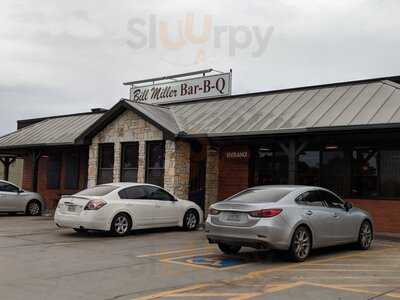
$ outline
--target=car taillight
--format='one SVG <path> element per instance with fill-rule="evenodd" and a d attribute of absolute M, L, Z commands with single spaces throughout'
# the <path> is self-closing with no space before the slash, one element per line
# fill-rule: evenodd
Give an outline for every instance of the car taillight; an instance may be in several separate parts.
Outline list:
<path fill-rule="evenodd" d="M 211 208 L 209 210 L 209 214 L 212 215 L 218 215 L 220 212 L 221 211 Z"/>
<path fill-rule="evenodd" d="M 279 215 L 282 211 L 282 209 L 277 209 L 273 208 L 275 209 L 264 209 L 256 211 L 253 211 L 249 213 L 250 216 L 258 218 L 270 218 Z"/>
<path fill-rule="evenodd" d="M 90 200 L 87 204 L 84 209 L 87 210 L 97 210 L 101 208 L 107 204 L 105 201 L 101 200 Z"/>

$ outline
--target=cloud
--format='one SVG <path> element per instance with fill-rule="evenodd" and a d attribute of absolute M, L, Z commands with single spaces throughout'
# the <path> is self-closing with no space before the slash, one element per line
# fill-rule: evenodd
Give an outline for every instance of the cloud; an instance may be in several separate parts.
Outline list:
<path fill-rule="evenodd" d="M 397 15 L 400 5 L 397 0 L 277 0 L 221 1 L 201 0 L 151 0 L 147 1 L 131 0 L 112 1 L 82 0 L 78 1 L 42 0 L 39 6 L 35 1 L 17 0 L 1 0 L 0 5 L 0 102 L 1 108 L 0 135 L 15 129 L 17 119 L 48 115 L 86 111 L 93 107 L 111 107 L 120 97 L 127 97 L 129 91 L 121 82 L 212 67 L 219 70 L 233 69 L 233 93 L 251 92 L 272 89 L 399 74 L 400 64 L 398 57 L 400 20 Z M 221 48 L 216 48 L 213 38 L 203 44 L 189 44 L 179 49 L 166 49 L 159 45 L 152 48 L 132 49 L 126 42 L 134 37 L 127 26 L 130 19 L 140 19 L 146 23 L 144 30 L 149 31 L 149 16 L 154 15 L 158 22 L 168 22 L 171 36 L 175 38 L 180 24 L 188 14 L 193 14 L 196 33 L 201 32 L 204 15 L 212 16 L 213 29 L 219 26 L 251 28 L 256 25 L 261 31 L 273 26 L 273 32 L 264 53 L 258 57 L 251 56 L 257 46 L 253 39 L 249 47 L 237 51 L 235 56 L 229 56 L 229 35 L 224 35 Z"/>

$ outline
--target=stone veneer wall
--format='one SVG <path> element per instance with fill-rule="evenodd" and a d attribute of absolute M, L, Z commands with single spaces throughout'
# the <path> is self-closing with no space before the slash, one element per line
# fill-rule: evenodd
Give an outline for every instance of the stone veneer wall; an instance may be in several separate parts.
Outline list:
<path fill-rule="evenodd" d="M 134 113 L 130 111 L 126 111 L 109 124 L 99 133 L 92 139 L 92 143 L 89 150 L 88 183 L 88 188 L 96 185 L 97 180 L 98 158 L 98 145 L 102 143 L 114 143 L 114 168 L 113 181 L 118 182 L 120 178 L 121 148 L 121 143 L 126 142 L 139 142 L 138 180 L 138 182 L 145 182 L 145 145 L 146 141 L 157 140 L 163 140 L 164 138 L 162 131 L 157 128 Z"/>
<path fill-rule="evenodd" d="M 205 191 L 205 210 L 207 211 L 210 205 L 215 204 L 218 200 L 218 191 L 219 169 L 219 149 L 213 148 L 209 145 L 207 147 L 206 174 Z"/>
<path fill-rule="evenodd" d="M 181 141 L 175 141 L 167 140 L 165 147 L 165 168 L 164 185 L 165 189 L 172 193 L 179 198 L 184 199 L 188 199 L 189 191 L 190 169 L 190 161 L 191 147 L 189 143 Z"/>

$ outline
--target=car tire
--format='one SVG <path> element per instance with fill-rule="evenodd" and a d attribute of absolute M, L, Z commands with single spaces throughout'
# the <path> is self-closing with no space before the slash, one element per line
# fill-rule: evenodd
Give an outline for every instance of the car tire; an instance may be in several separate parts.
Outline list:
<path fill-rule="evenodd" d="M 113 235 L 118 236 L 124 236 L 130 233 L 132 227 L 132 223 L 131 219 L 129 215 L 125 213 L 118 213 L 113 219 L 110 230 Z"/>
<path fill-rule="evenodd" d="M 31 216 L 40 216 L 41 214 L 41 205 L 39 201 L 35 200 L 31 200 L 27 205 L 26 210 L 26 215 Z"/>
<path fill-rule="evenodd" d="M 311 251 L 312 245 L 312 236 L 310 231 L 307 227 L 303 226 L 300 226 L 294 231 L 291 243 L 289 252 L 291 260 L 297 262 L 302 262 L 306 260 L 309 255 Z"/>
<path fill-rule="evenodd" d="M 88 230 L 83 228 L 73 228 L 74 231 L 81 234 L 89 232 L 88 231 Z"/>
<path fill-rule="evenodd" d="M 234 255 L 238 254 L 241 249 L 241 246 L 235 245 L 231 245 L 223 243 L 218 243 L 218 246 L 222 253 L 229 255 Z"/>
<path fill-rule="evenodd" d="M 183 229 L 187 231 L 193 231 L 197 229 L 199 222 L 199 215 L 196 210 L 190 209 L 185 214 L 183 220 Z"/>
<path fill-rule="evenodd" d="M 373 230 L 371 222 L 367 220 L 364 220 L 360 227 L 357 245 L 359 249 L 363 250 L 367 250 L 371 247 L 373 240 Z"/>

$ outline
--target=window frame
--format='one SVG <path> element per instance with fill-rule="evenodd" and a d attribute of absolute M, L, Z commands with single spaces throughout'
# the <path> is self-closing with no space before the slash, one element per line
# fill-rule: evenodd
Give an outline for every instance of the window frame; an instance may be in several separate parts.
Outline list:
<path fill-rule="evenodd" d="M 139 142 L 135 141 L 133 142 L 125 142 L 121 143 L 121 153 L 120 172 L 120 181 L 123 182 L 137 182 L 138 178 L 139 160 Z M 124 168 L 124 163 L 126 155 L 125 150 L 127 146 L 133 146 L 137 147 L 136 166 L 138 167 L 134 168 Z M 136 171 L 136 181 L 128 181 L 124 179 L 124 175 L 126 171 L 131 171 L 134 170 Z"/>
<path fill-rule="evenodd" d="M 113 143 L 100 143 L 102 144 L 98 144 L 98 157 L 97 176 L 97 185 L 105 184 L 114 182 L 113 181 L 114 174 L 115 156 L 115 144 Z M 108 146 L 112 146 L 112 154 L 113 152 L 112 159 L 113 163 L 112 164 L 113 167 L 109 168 L 102 168 L 103 156 L 104 149 L 103 148 Z M 103 170 L 110 171 L 111 171 L 112 182 L 104 182 L 100 181 L 101 177 L 101 173 Z"/>
<path fill-rule="evenodd" d="M 147 183 L 153 184 L 153 182 L 149 182 L 149 175 L 150 171 L 155 170 L 161 170 L 162 172 L 161 180 L 162 184 L 158 186 L 163 187 L 165 182 L 165 140 L 158 140 L 156 141 L 146 141 L 146 150 L 145 152 L 146 154 L 145 181 Z M 162 168 L 158 168 L 150 167 L 150 152 L 151 146 L 155 145 L 159 145 L 161 144 L 162 145 L 163 153 L 163 166 Z"/>

